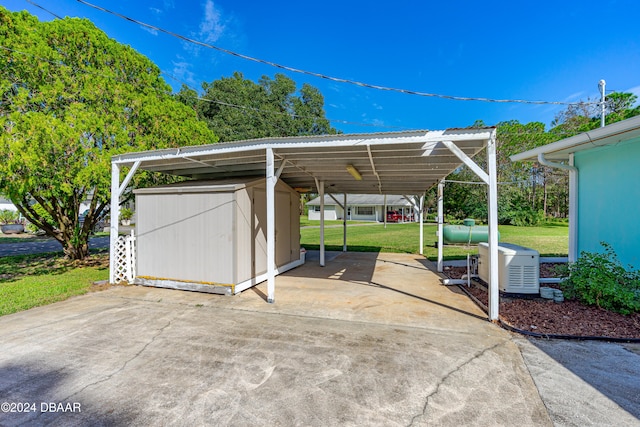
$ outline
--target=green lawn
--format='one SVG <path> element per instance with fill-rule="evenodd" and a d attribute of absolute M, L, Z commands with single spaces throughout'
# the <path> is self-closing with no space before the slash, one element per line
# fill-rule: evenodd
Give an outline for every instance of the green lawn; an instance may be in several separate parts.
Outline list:
<path fill-rule="evenodd" d="M 320 227 L 320 220 L 310 220 L 305 216 L 300 216 L 300 227 Z M 342 226 L 343 222 L 342 220 L 325 220 L 325 227 Z M 376 224 L 370 221 L 347 221 L 347 225 L 360 224 Z"/>
<path fill-rule="evenodd" d="M 381 224 L 352 225 L 347 227 L 347 243 L 350 251 L 360 251 L 414 253 L 418 253 L 419 237 L 419 225 L 415 223 L 405 224 L 387 224 L 386 228 Z M 565 224 L 533 227 L 499 226 L 500 241 L 517 244 L 535 249 L 543 256 L 565 256 L 568 252 L 568 228 Z M 437 240 L 435 224 L 424 225 L 424 254 L 430 259 L 436 260 L 437 250 L 434 245 Z M 343 229 L 339 228 L 325 228 L 325 244 L 327 250 L 342 250 Z M 301 233 L 301 245 L 308 249 L 319 249 L 319 228 L 302 228 Z M 445 258 L 464 258 L 468 253 L 476 254 L 478 248 L 474 246 L 468 247 L 463 246 L 445 246 L 444 251 Z"/>
<path fill-rule="evenodd" d="M 93 254 L 89 259 L 81 263 L 66 261 L 60 253 L 50 254 L 0 257 L 0 316 L 66 299 L 72 296 L 84 294 L 91 289 L 93 282 L 108 279 L 108 253 Z M 419 225 L 415 223 L 397 224 L 385 224 L 350 221 L 347 229 L 349 250 L 356 251 L 418 253 Z M 500 226 L 501 241 L 517 244 L 535 249 L 545 256 L 556 255 L 566 256 L 568 248 L 568 227 L 562 224 L 536 227 Z M 319 249 L 319 221 L 309 221 L 305 219 L 301 221 L 301 245 L 308 249 Z M 342 250 L 342 242 L 343 230 L 340 221 L 326 221 L 325 240 L 327 250 Z M 430 259 L 435 260 L 437 255 L 435 245 L 436 239 L 436 224 L 424 225 L 424 254 Z M 447 246 L 444 250 L 445 259 L 464 258 L 468 253 L 477 254 L 477 247 Z"/>
<path fill-rule="evenodd" d="M 64 300 L 72 296 L 84 294 L 89 291 L 92 286 L 93 282 L 108 279 L 108 254 L 101 254 L 93 255 L 81 263 L 66 261 L 60 253 L 55 254 L 0 257 L 0 316 Z"/>

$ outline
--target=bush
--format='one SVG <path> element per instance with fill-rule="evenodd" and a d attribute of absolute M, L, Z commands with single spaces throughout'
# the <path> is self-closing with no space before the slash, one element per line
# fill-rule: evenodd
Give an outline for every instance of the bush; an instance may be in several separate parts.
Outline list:
<path fill-rule="evenodd" d="M 539 225 L 545 221 L 545 216 L 543 211 L 536 211 L 528 207 L 515 210 L 509 210 L 503 213 L 499 220 L 500 224 L 508 224 L 516 226 L 535 226 Z"/>
<path fill-rule="evenodd" d="M 594 305 L 607 310 L 623 314 L 628 314 L 640 312 L 640 272 L 631 269 L 627 270 L 621 264 L 611 246 L 604 242 L 600 242 L 604 249 L 604 253 L 598 253 L 582 252 L 577 262 L 558 268 L 558 274 L 567 278 L 561 283 L 561 287 L 566 297 L 578 300 L 587 305 Z"/>
<path fill-rule="evenodd" d="M 122 208 L 120 212 L 120 219 L 123 220 L 130 220 L 133 216 L 133 212 L 131 209 L 124 207 L 126 208 Z"/>
<path fill-rule="evenodd" d="M 7 209 L 3 209 L 1 210 L 0 211 L 0 223 L 5 224 L 10 224 L 17 223 L 19 219 L 19 213 L 16 211 L 11 210 Z"/>

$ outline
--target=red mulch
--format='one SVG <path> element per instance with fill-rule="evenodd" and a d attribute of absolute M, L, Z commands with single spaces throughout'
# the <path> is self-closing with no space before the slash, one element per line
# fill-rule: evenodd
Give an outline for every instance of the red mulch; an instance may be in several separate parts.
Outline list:
<path fill-rule="evenodd" d="M 594 306 L 587 306 L 575 301 L 566 300 L 560 303 L 538 297 L 529 299 L 514 298 L 501 296 L 499 307 L 500 317 L 502 321 L 518 329 L 543 334 L 567 335 L 585 337 L 630 338 L 640 339 L 640 313 L 625 316 L 620 314 L 607 311 Z M 488 305 L 488 295 L 485 287 L 471 280 L 471 287 L 466 289 L 483 304 Z M 459 278 L 466 273 L 466 268 L 457 267 L 445 268 L 445 274 L 452 278 Z M 554 264 L 541 263 L 540 277 L 554 277 L 553 270 Z M 544 286 L 553 287 L 558 286 L 545 284 Z"/>

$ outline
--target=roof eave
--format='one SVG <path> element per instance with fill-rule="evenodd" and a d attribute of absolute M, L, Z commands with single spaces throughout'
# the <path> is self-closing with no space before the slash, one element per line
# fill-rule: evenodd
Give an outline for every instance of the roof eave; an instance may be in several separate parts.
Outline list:
<path fill-rule="evenodd" d="M 587 149 L 605 145 L 612 143 L 611 139 L 615 139 L 615 143 L 632 137 L 634 132 L 640 133 L 640 115 L 632 118 L 611 124 L 607 126 L 583 133 L 530 150 L 510 156 L 511 161 L 533 161 L 537 160 L 539 154 L 543 154 L 555 160 L 567 160 L 570 154 Z"/>

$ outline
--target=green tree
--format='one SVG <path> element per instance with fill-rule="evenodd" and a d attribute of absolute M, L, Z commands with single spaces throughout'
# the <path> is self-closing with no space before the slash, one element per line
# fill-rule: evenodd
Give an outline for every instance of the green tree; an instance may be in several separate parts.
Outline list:
<path fill-rule="evenodd" d="M 217 138 L 204 123 L 197 120 L 194 111 L 172 97 L 170 87 L 160 78 L 159 70 L 152 62 L 129 47 L 110 39 L 88 20 L 71 18 L 42 23 L 26 12 L 12 13 L 0 6 L 0 107 L 0 191 L 9 196 L 26 218 L 61 243 L 67 257 L 82 260 L 88 253 L 88 236 L 108 205 L 110 185 L 110 160 L 113 154 L 159 148 L 215 142 Z M 89 200 L 90 204 L 82 227 L 78 218 L 80 203 Z"/>
<path fill-rule="evenodd" d="M 258 83 L 245 79 L 242 73 L 236 72 L 230 77 L 224 77 L 210 83 L 203 83 L 203 93 L 200 98 L 196 91 L 184 85 L 176 96 L 180 101 L 196 110 L 200 118 L 206 121 L 209 127 L 219 135 L 221 141 L 229 141 L 270 137 L 333 134 L 337 133 L 325 117 L 323 95 L 314 87 L 304 83 L 298 94 L 295 82 L 282 74 L 276 74 L 274 79 L 264 75 Z"/>

